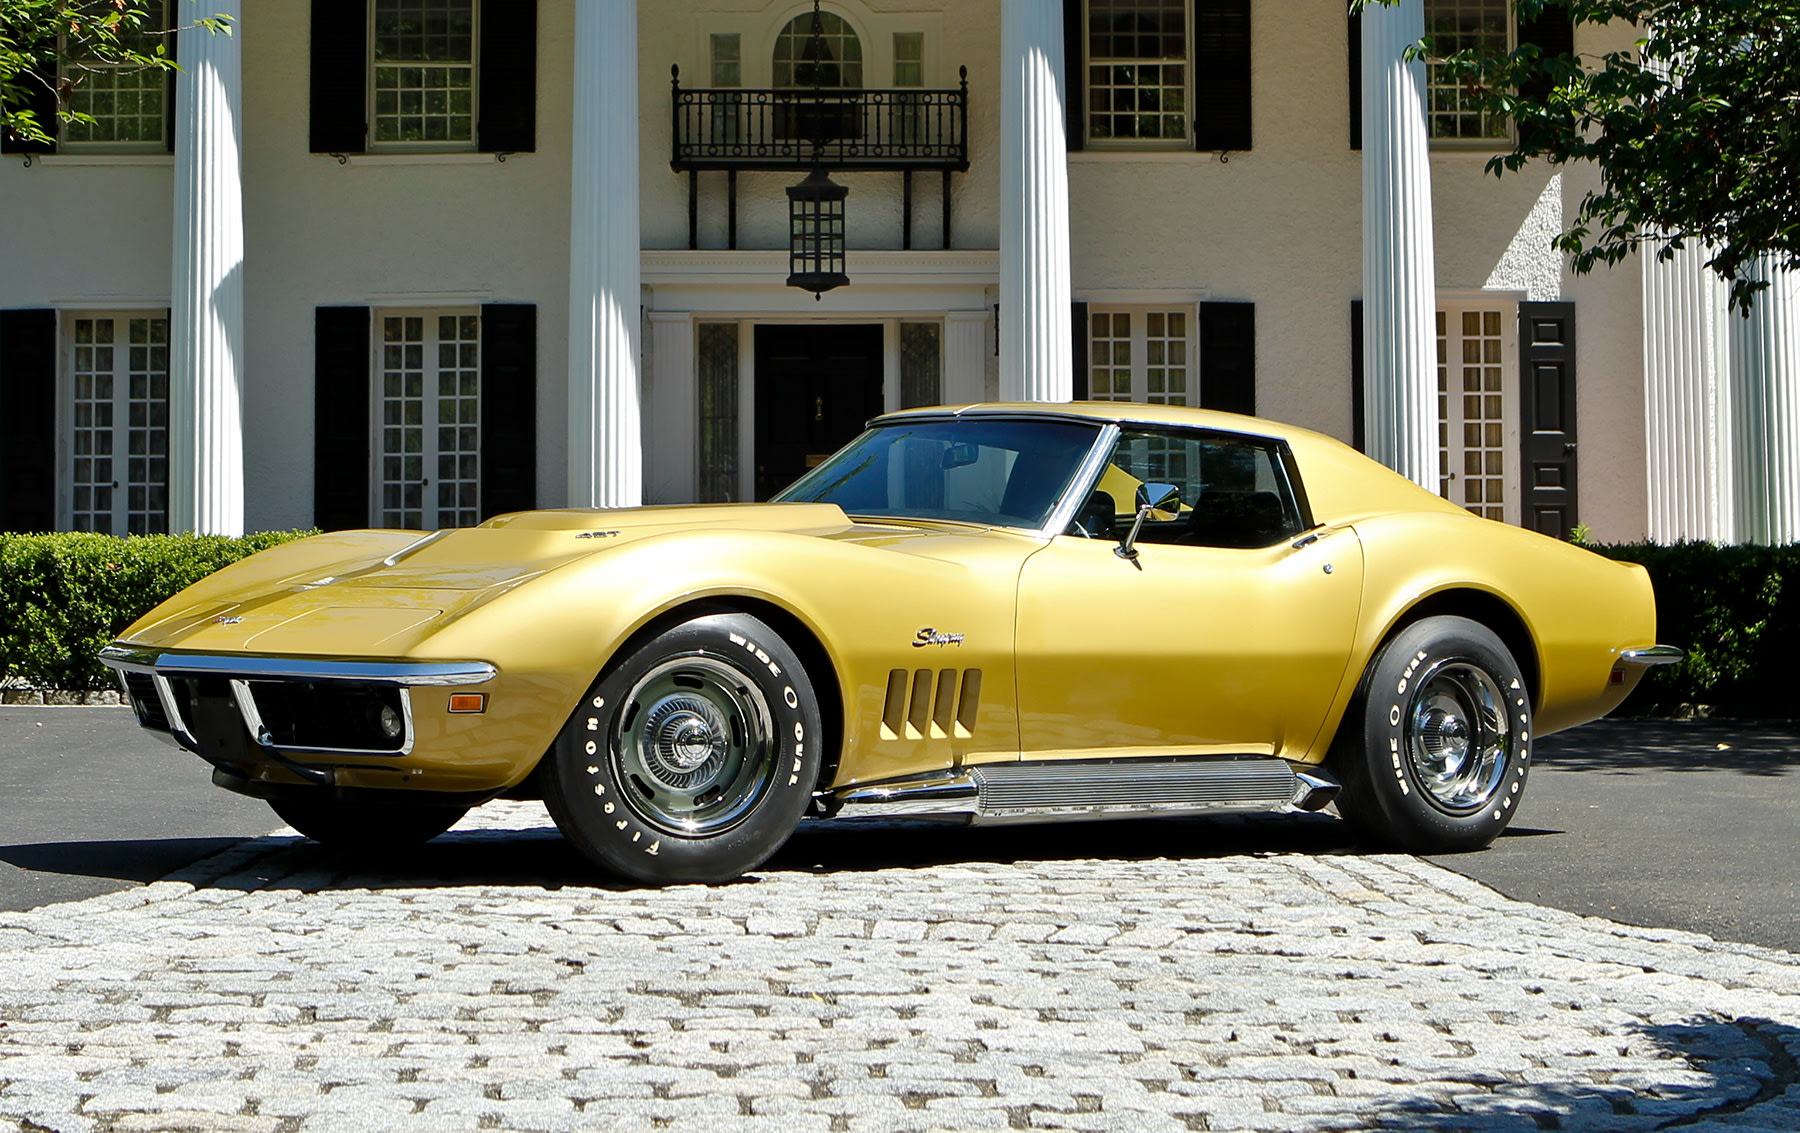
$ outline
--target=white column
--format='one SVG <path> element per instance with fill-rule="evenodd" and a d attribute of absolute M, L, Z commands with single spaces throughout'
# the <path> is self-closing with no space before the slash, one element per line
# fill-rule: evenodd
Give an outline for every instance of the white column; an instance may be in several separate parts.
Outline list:
<path fill-rule="evenodd" d="M 1423 35 L 1423 0 L 1403 0 L 1395 6 L 1369 5 L 1362 16 L 1362 158 L 1365 433 L 1369 455 L 1413 481 L 1435 492 L 1438 481 L 1437 412 L 1435 390 L 1435 267 L 1429 155 L 1424 109 L 1424 63 L 1404 61 L 1403 53 Z"/>
<path fill-rule="evenodd" d="M 243 219 L 241 165 L 241 0 L 216 0 L 206 11 L 231 18 L 234 35 L 195 31 L 182 36 L 182 69 L 176 80 L 174 202 L 169 425 L 169 529 L 235 536 L 244 533 L 243 411 Z"/>
<path fill-rule="evenodd" d="M 1646 245 L 1642 258 L 1649 539 L 1664 544 L 1688 539 L 1729 543 L 1733 537 L 1730 465 L 1726 288 L 1719 276 L 1705 267 L 1705 252 L 1685 249 L 1666 262 L 1657 260 L 1654 246 Z"/>
<path fill-rule="evenodd" d="M 1749 318 L 1729 317 L 1733 379 L 1735 492 L 1737 541 L 1780 546 L 1800 541 L 1800 276 L 1765 263 L 1757 270 L 1772 286 L 1756 296 Z"/>
<path fill-rule="evenodd" d="M 1000 396 L 1003 400 L 1068 401 L 1072 396 L 1071 315 L 1068 196 L 1062 59 L 1063 13 L 1058 0 L 1002 0 L 1001 121 L 1001 342 Z"/>
<path fill-rule="evenodd" d="M 696 497 L 698 462 L 698 407 L 696 381 L 696 328 L 690 312 L 652 312 L 649 316 L 651 332 L 651 408 L 652 436 L 658 440 L 647 455 L 651 501 L 663 503 L 692 503 Z"/>
<path fill-rule="evenodd" d="M 988 340 L 987 333 L 989 313 L 985 310 L 971 311 L 947 311 L 945 318 L 941 396 L 945 404 L 967 404 L 984 401 Z"/>
<path fill-rule="evenodd" d="M 636 0 L 576 0 L 575 12 L 572 205 L 570 244 L 569 506 L 576 507 L 629 507 L 642 502 L 643 462 L 639 376 L 640 320 L 639 134 Z"/>

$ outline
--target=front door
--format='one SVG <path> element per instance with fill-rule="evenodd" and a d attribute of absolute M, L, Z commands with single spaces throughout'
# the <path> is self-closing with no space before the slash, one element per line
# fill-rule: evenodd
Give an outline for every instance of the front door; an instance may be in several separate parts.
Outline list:
<path fill-rule="evenodd" d="M 861 432 L 866 422 L 883 411 L 883 327 L 879 324 L 770 324 L 755 327 L 755 419 L 756 499 L 768 499 Z"/>

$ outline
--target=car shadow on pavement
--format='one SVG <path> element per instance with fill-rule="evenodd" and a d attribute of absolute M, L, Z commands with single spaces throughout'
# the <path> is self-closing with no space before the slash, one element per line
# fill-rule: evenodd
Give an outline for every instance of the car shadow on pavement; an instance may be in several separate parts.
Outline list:
<path fill-rule="evenodd" d="M 1538 741 L 1534 753 L 1539 764 L 1558 770 L 1628 773 L 1639 771 L 1732 771 L 1761 777 L 1800 772 L 1800 727 L 1792 723 L 1707 719 L 1685 720 L 1603 719 Z"/>
<path fill-rule="evenodd" d="M 143 883 L 152 882 L 192 862 L 220 853 L 245 840 L 233 837 L 134 839 L 34 843 L 0 846 L 0 861 L 23 870 Z"/>
<path fill-rule="evenodd" d="M 1765 1018 L 1696 1015 L 1680 1022 L 1638 1025 L 1609 1041 L 1628 1041 L 1640 1058 L 1652 1051 L 1690 1069 L 1694 1075 L 1685 1083 L 1659 1082 L 1653 1090 L 1643 1094 L 1621 1079 L 1554 1084 L 1496 1077 L 1453 1097 L 1446 1110 L 1444 1097 L 1394 1091 L 1395 1096 L 1377 1101 L 1367 1127 L 1436 1133 L 1470 1133 L 1519 1128 L 1575 1130 L 1594 1129 L 1663 1129 L 1704 1125 L 1708 1130 L 1741 1127 L 1766 1130 L 1793 1128 L 1794 1113 L 1782 1096 L 1800 1080 L 1793 1052 L 1800 1044 L 1800 1028 Z"/>

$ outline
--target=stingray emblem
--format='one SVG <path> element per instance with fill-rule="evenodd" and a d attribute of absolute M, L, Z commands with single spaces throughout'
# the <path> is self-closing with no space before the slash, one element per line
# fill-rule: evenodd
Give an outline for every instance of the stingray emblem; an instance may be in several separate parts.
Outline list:
<path fill-rule="evenodd" d="M 619 531 L 613 530 L 605 531 L 591 531 L 578 533 L 574 538 L 581 539 L 599 539 L 617 536 Z"/>
<path fill-rule="evenodd" d="M 950 632 L 940 631 L 932 627 L 926 627 L 917 632 L 911 646 L 921 648 L 929 645 L 946 646 L 954 645 L 959 646 L 963 643 L 965 634 L 958 632 Z"/>
<path fill-rule="evenodd" d="M 241 616 L 229 615 L 222 615 L 215 618 L 216 623 L 222 625 L 233 625 L 241 623 L 243 619 Z"/>

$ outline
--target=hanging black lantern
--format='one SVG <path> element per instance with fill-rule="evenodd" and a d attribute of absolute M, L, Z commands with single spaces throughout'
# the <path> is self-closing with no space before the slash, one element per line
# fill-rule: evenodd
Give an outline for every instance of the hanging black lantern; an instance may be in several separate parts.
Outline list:
<path fill-rule="evenodd" d="M 786 284 L 818 294 L 849 283 L 845 268 L 845 201 L 849 189 L 833 182 L 823 168 L 815 168 L 803 182 L 786 190 L 790 203 L 790 273 Z"/>

